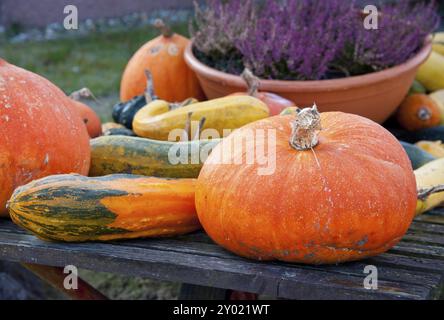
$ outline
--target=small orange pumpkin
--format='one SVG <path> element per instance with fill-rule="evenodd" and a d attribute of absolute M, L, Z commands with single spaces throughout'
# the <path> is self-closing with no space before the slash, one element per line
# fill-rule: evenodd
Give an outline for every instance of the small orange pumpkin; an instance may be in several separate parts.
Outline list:
<path fill-rule="evenodd" d="M 102 135 L 102 126 L 100 118 L 97 114 L 92 108 L 85 104 L 78 101 L 72 100 L 72 106 L 75 111 L 79 114 L 82 120 L 85 124 L 87 128 L 89 134 L 92 139 L 101 135 Z"/>
<path fill-rule="evenodd" d="M 303 109 L 297 116 L 291 115 L 270 117 L 247 125 L 235 131 L 215 147 L 203 167 L 198 178 L 196 193 L 196 207 L 200 221 L 207 233 L 215 242 L 241 256 L 261 260 L 280 260 L 292 262 L 316 264 L 335 263 L 366 258 L 386 251 L 396 244 L 406 232 L 414 216 L 417 198 L 415 177 L 408 157 L 399 142 L 385 129 L 371 120 L 355 115 L 336 112 L 319 113 L 314 109 Z M 275 139 L 268 138 L 245 144 L 257 135 L 259 129 L 262 133 L 273 130 Z M 257 148 L 267 151 L 260 161 L 245 161 L 255 155 Z"/>
<path fill-rule="evenodd" d="M 127 101 L 145 92 L 146 84 L 145 70 L 149 70 L 153 77 L 156 94 L 160 99 L 172 102 L 182 101 L 192 97 L 202 101 L 205 98 L 195 73 L 189 68 L 184 59 L 184 51 L 190 40 L 180 35 L 174 33 L 160 20 L 155 21 L 155 27 L 160 30 L 162 35 L 148 42 L 139 49 L 130 60 L 123 74 L 120 93 L 121 101 Z"/>
<path fill-rule="evenodd" d="M 405 98 L 398 110 L 396 116 L 399 123 L 404 129 L 411 131 L 434 127 L 439 125 L 441 121 L 441 114 L 438 105 L 428 96 L 424 94 L 412 94 Z"/>
<path fill-rule="evenodd" d="M 248 88 L 248 95 L 252 96 L 257 98 L 263 102 L 267 105 L 270 111 L 270 116 L 273 116 L 281 114 L 281 112 L 287 108 L 296 106 L 295 103 L 276 94 L 268 92 L 259 92 L 260 81 L 249 69 L 245 69 L 243 73 L 242 72 L 242 77 L 247 84 Z M 231 95 L 245 95 L 246 93 L 242 92 L 238 92 Z"/>

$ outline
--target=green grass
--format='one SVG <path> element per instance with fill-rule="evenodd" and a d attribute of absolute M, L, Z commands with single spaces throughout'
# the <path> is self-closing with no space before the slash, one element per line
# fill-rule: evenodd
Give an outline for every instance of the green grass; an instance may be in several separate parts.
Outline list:
<path fill-rule="evenodd" d="M 18 44 L 1 44 L 0 49 L 0 56 L 9 62 L 39 74 L 49 79 L 68 94 L 83 87 L 88 87 L 98 96 L 118 95 L 121 75 L 127 62 L 134 52 L 144 43 L 158 35 L 157 31 L 152 26 L 124 31 L 118 31 L 92 34 L 86 37 L 55 40 L 47 42 L 30 42 Z M 173 29 L 177 32 L 183 34 L 187 34 L 187 24 L 173 25 Z"/>

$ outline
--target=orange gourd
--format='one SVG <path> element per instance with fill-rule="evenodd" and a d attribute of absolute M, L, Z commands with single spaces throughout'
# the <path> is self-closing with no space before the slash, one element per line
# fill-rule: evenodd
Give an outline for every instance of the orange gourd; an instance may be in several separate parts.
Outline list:
<path fill-rule="evenodd" d="M 408 229 L 415 213 L 417 196 L 415 179 L 410 162 L 400 143 L 385 129 L 371 120 L 356 115 L 334 112 L 320 114 L 314 109 L 303 109 L 297 116 L 289 115 L 272 117 L 252 123 L 239 129 L 226 138 L 214 149 L 201 170 L 196 189 L 196 207 L 201 224 L 212 239 L 227 249 L 242 256 L 260 260 L 276 260 L 313 264 L 328 264 L 360 259 L 382 253 L 396 244 Z M 275 132 L 275 139 L 257 140 L 253 143 L 243 143 L 262 130 Z M 257 146 L 266 151 L 265 160 L 246 162 L 247 157 L 256 154 Z"/>
<path fill-rule="evenodd" d="M 10 64 L 0 58 L 0 203 L 0 216 L 7 216 L 6 203 L 15 188 L 31 181 L 48 175 L 60 173 L 77 173 L 86 175 L 89 169 L 90 155 L 89 136 L 81 119 L 74 113 L 66 96 L 61 90 L 47 80 L 35 74 Z"/>
<path fill-rule="evenodd" d="M 425 94 L 412 94 L 405 98 L 398 110 L 396 116 L 400 125 L 407 130 L 412 131 L 434 127 L 439 125 L 441 121 L 441 116 L 439 108 L 435 101 Z"/>
<path fill-rule="evenodd" d="M 267 92 L 259 92 L 259 80 L 249 69 L 245 69 L 243 73 L 242 72 L 242 77 L 247 84 L 248 88 L 247 94 L 257 98 L 263 102 L 268 106 L 270 112 L 270 116 L 273 116 L 281 114 L 281 112 L 287 108 L 296 106 L 293 102 L 278 95 L 273 93 Z M 238 92 L 231 95 L 245 95 L 246 93 L 242 92 Z"/>
<path fill-rule="evenodd" d="M 100 118 L 97 114 L 92 108 L 85 104 L 78 101 L 72 100 L 72 106 L 74 109 L 80 116 L 82 120 L 86 126 L 88 132 L 91 138 L 94 138 L 102 135 L 102 126 Z"/>
<path fill-rule="evenodd" d="M 155 22 L 155 27 L 161 31 L 162 35 L 148 42 L 139 49 L 130 60 L 124 72 L 121 83 L 121 89 L 120 93 L 121 101 L 127 101 L 145 92 L 146 84 L 145 70 L 149 70 L 152 74 L 157 96 L 161 99 L 166 101 L 175 102 L 182 101 L 191 97 L 200 100 L 205 99 L 197 78 L 193 71 L 188 67 L 184 59 L 184 51 L 190 40 L 180 35 L 174 33 L 160 20 Z"/>

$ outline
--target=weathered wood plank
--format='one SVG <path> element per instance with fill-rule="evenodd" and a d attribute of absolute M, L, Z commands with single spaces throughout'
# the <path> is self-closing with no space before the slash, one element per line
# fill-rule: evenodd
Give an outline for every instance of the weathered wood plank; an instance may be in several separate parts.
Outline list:
<path fill-rule="evenodd" d="M 286 298 L 295 298 L 316 299 L 320 298 L 355 299 L 425 299 L 433 297 L 433 291 L 426 285 L 416 285 L 408 283 L 380 280 L 378 291 L 369 291 L 363 288 L 364 275 L 360 277 L 316 270 L 311 270 L 274 264 L 245 261 L 241 263 L 237 260 L 175 252 L 105 244 L 69 244 L 69 251 L 64 244 L 43 242 L 29 235 L 2 233 L 0 237 L 0 259 L 4 259 L 57 266 L 63 266 L 70 264 L 89 269 L 108 272 L 124 273 L 172 281 L 188 282 L 192 284 L 251 292 Z"/>
<path fill-rule="evenodd" d="M 416 232 L 422 232 L 428 234 L 439 234 L 444 236 L 444 225 L 427 223 L 419 221 L 414 221 L 411 225 L 409 229 L 409 232 L 413 231 Z"/>
<path fill-rule="evenodd" d="M 443 225 L 444 223 L 444 216 L 440 215 L 424 214 L 426 215 L 421 215 L 415 218 L 415 221 L 418 221 L 430 223 Z"/>
<path fill-rule="evenodd" d="M 319 270 L 347 275 L 363 276 L 363 271 L 366 265 L 372 264 L 378 267 L 378 275 L 380 279 L 395 281 L 402 281 L 406 283 L 421 284 L 434 288 L 441 280 L 441 275 L 432 275 L 427 271 L 417 269 L 411 272 L 406 268 L 401 269 L 394 262 L 391 266 L 386 263 L 379 265 L 377 259 L 372 259 L 371 263 L 366 260 L 362 262 L 356 262 L 332 266 L 319 266 L 313 267 L 302 265 L 297 265 L 279 262 L 273 264 L 280 265 L 284 265 L 290 268 L 299 268 L 309 270 Z M 186 242 L 180 241 L 173 239 L 163 239 L 161 240 L 131 241 L 123 244 L 133 247 L 137 247 L 149 249 L 170 251 L 187 253 L 195 255 L 211 256 L 226 259 L 239 260 L 239 264 L 246 260 L 237 257 L 214 244 Z M 441 265 L 436 267 L 441 268 Z"/>
<path fill-rule="evenodd" d="M 412 242 L 401 241 L 394 247 L 389 251 L 397 254 L 408 255 L 419 257 L 428 258 L 444 259 L 444 247 L 436 245 L 430 245 L 420 244 Z"/>

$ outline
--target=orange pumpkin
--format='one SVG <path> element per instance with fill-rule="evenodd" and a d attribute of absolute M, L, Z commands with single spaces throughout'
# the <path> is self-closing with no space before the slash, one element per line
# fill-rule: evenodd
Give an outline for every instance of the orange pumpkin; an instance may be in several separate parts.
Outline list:
<path fill-rule="evenodd" d="M 178 34 L 172 33 L 170 29 L 160 20 L 155 22 L 155 27 L 161 31 L 162 35 L 148 42 L 139 49 L 130 60 L 124 72 L 121 83 L 121 89 L 120 93 L 121 101 L 127 101 L 145 92 L 146 84 L 145 70 L 149 70 L 153 77 L 156 94 L 160 99 L 172 102 L 182 101 L 191 97 L 201 100 L 205 99 L 197 78 L 193 71 L 188 67 L 184 59 L 184 51 L 190 40 Z"/>
<path fill-rule="evenodd" d="M 242 72 L 242 77 L 247 84 L 248 88 L 248 95 L 252 96 L 257 98 L 266 104 L 269 108 L 270 112 L 270 116 L 273 116 L 281 114 L 281 112 L 287 108 L 296 106 L 293 102 L 278 95 L 273 93 L 267 92 L 259 92 L 259 87 L 260 83 L 258 78 L 248 69 L 245 69 L 243 73 Z M 242 92 L 231 94 L 234 95 L 245 95 L 246 93 Z"/>
<path fill-rule="evenodd" d="M 434 127 L 439 125 L 441 121 L 441 116 L 439 108 L 435 101 L 425 94 L 413 94 L 405 98 L 398 110 L 396 116 L 399 123 L 404 129 L 411 131 Z"/>
<path fill-rule="evenodd" d="M 7 63 L 0 59 L 0 201 L 0 215 L 6 215 L 6 203 L 15 188 L 36 179 L 53 174 L 64 173 L 77 173 L 87 175 L 90 163 L 90 155 L 89 136 L 81 119 L 74 113 L 66 96 L 61 90 L 47 80 L 35 74 Z"/>
<path fill-rule="evenodd" d="M 102 126 L 100 118 L 97 114 L 92 108 L 85 104 L 75 100 L 72 100 L 72 107 L 80 116 L 87 128 L 87 130 L 91 138 L 94 138 L 102 135 Z"/>
<path fill-rule="evenodd" d="M 292 262 L 315 264 L 327 264 L 360 259 L 381 253 L 389 249 L 398 242 L 407 230 L 414 216 L 417 196 L 415 179 L 410 162 L 400 143 L 387 130 L 368 119 L 356 115 L 334 112 L 320 114 L 313 109 L 304 109 L 296 117 L 291 115 L 272 117 L 255 122 L 235 131 L 215 148 L 205 163 L 198 178 L 196 194 L 196 207 L 200 221 L 207 233 L 215 242 L 241 256 L 261 260 L 280 260 Z M 275 132 L 275 139 L 258 140 L 254 143 L 243 143 L 243 139 L 251 142 L 251 136 L 259 130 Z M 268 164 L 262 160 L 246 163 L 247 157 L 255 154 L 255 147 L 269 152 L 265 154 Z"/>

